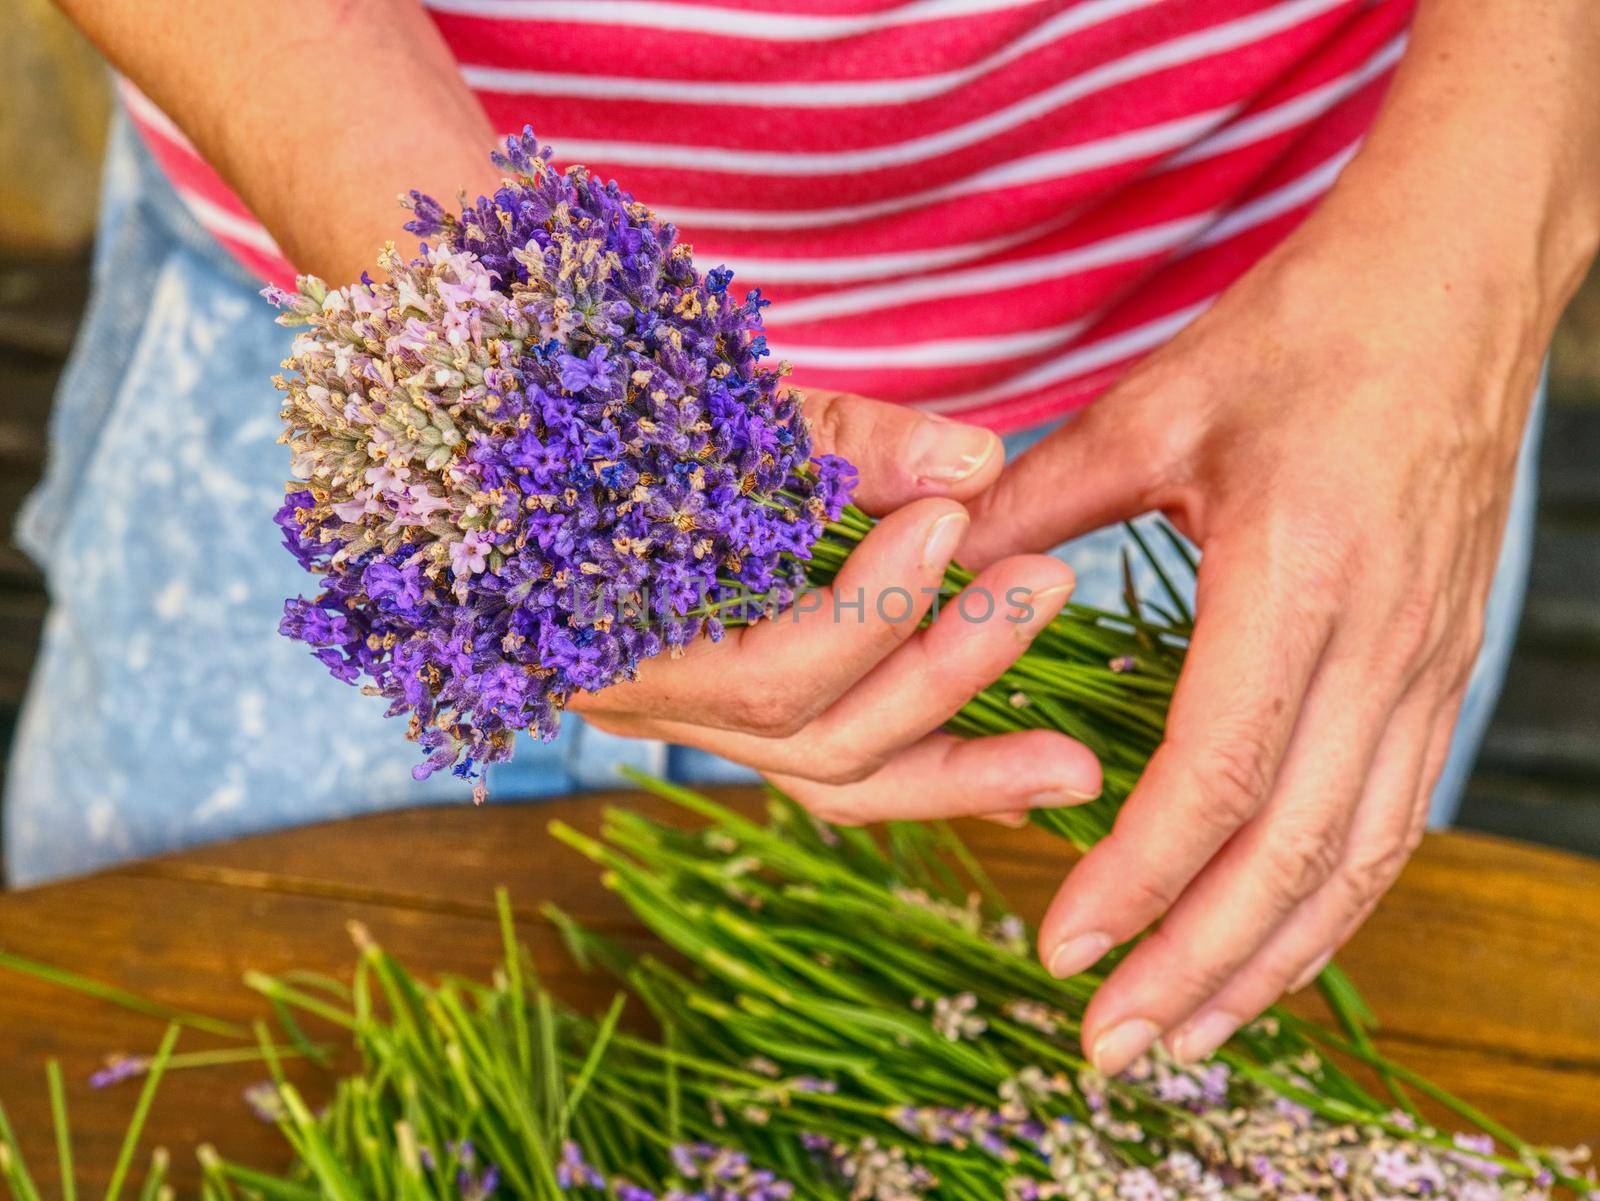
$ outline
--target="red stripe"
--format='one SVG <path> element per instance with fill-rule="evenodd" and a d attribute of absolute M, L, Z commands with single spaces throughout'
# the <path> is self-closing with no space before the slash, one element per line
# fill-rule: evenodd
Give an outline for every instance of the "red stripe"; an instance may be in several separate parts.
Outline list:
<path fill-rule="evenodd" d="M 864 203 L 916 192 L 964 178 L 991 166 L 1049 149 L 1082 144 L 1112 134 L 1255 99 L 1262 75 L 1275 78 L 1314 50 L 1334 21 L 1323 19 L 1251 47 L 1252 70 L 1241 71 L 1239 54 L 1213 56 L 1113 86 L 960 148 L 897 165 L 810 171 L 803 175 L 737 174 L 712 168 L 658 167 L 590 155 L 588 166 L 662 205 L 699 206 L 713 198 L 717 207 L 783 208 Z M 782 147 L 785 152 L 822 153 L 890 147 L 962 124 L 941 122 L 930 126 L 890 123 L 880 109 L 851 129 L 851 110 L 824 114 L 795 112 L 778 123 L 777 109 L 732 120 L 727 110 L 670 106 L 685 115 L 675 135 L 661 139 L 666 144 L 690 146 L 735 145 L 736 150 Z M 594 137 L 592 126 L 564 124 L 541 110 L 541 128 L 559 153 L 563 140 Z M 515 118 L 490 99 L 486 106 L 497 125 L 510 126 Z"/>
<path fill-rule="evenodd" d="M 1163 275 L 1164 286 L 1153 300 L 1113 307 L 1106 316 L 1079 336 L 1043 351 L 998 363 L 916 369 L 807 371 L 802 358 L 795 366 L 793 380 L 803 386 L 824 386 L 817 376 L 826 374 L 826 387 L 908 403 L 961 395 L 1005 383 L 1065 354 L 1090 348 L 1102 341 L 1184 309 L 1217 294 L 1298 225 L 1312 206 L 1308 205 L 1167 267 Z M 1142 300 L 1153 294 L 1145 288 L 1129 294 Z"/>
<path fill-rule="evenodd" d="M 1160 290 L 1142 290 L 1109 310 L 1102 321 L 1077 342 L 1084 348 L 1213 299 L 1295 229 L 1315 205 L 1306 205 L 1248 233 L 1176 263 L 1162 274 Z M 1140 352 L 1072 378 L 1027 392 L 953 411 L 946 410 L 946 415 L 1006 432 L 1027 427 L 1087 404 L 1111 386 L 1148 352 Z M 795 372 L 795 383 L 807 386 L 799 371 Z"/>
<path fill-rule="evenodd" d="M 253 247 L 225 235 L 216 234 L 218 240 L 250 274 L 263 281 L 292 289 L 296 278 L 296 272 L 290 263 L 280 255 L 268 256 Z"/>
<path fill-rule="evenodd" d="M 1174 244 L 1025 284 L 967 282 L 962 271 L 1019 264 L 1202 215 L 1214 222 L 1306 176 L 1362 136 L 1388 84 L 1385 74 L 1305 123 L 1190 162 L 1170 165 L 1171 151 L 1120 149 L 1116 161 L 1034 182 L 994 187 L 813 229 L 683 228 L 702 261 L 789 260 L 797 264 L 837 259 L 845 279 L 762 287 L 777 302 L 768 317 L 773 345 L 797 355 L 796 381 L 909 403 L 1001 391 L 952 413 L 997 428 L 1017 428 L 1088 402 L 1144 353 L 1129 350 L 1118 362 L 1086 362 L 1073 377 L 1028 387 L 1027 375 L 1070 353 L 1099 355 L 1094 348 L 1214 297 L 1304 218 L 1315 196 L 1204 249 Z M 1222 109 L 1217 121 L 1187 134 L 1178 150 L 1359 69 L 1406 26 L 1413 0 L 1350 1 L 1258 41 L 1098 90 L 977 141 L 909 162 L 796 175 L 590 162 L 665 209 L 822 210 L 905 199 L 1000 169 L 1028 156 L 1078 147 Z M 1175 0 L 1103 20 L 1038 47 L 949 92 L 914 101 L 829 108 L 593 100 L 571 96 L 489 95 L 484 100 L 493 121 L 509 130 L 529 121 L 551 142 L 620 142 L 823 155 L 891 147 L 970 125 L 1129 54 L 1275 6 L 1268 0 Z M 898 25 L 851 37 L 802 42 L 684 32 L 434 14 L 461 61 L 539 71 L 698 81 L 838 82 L 920 78 L 980 63 L 1074 3 L 1062 1 Z M 1085 322 L 1078 335 L 1022 356 L 943 366 L 807 367 L 805 349 L 894 347 L 951 339 L 1001 338 Z M 176 186 L 230 216 L 218 239 L 251 273 L 283 283 L 293 276 L 288 264 L 237 236 L 232 221 L 251 222 L 247 208 L 186 144 L 134 114 L 147 143 Z M 803 304 L 893 281 L 960 280 L 959 294 L 874 301 L 872 309 L 808 318 Z M 730 24 L 745 12 L 852 15 L 889 12 L 895 0 L 835 0 L 784 7 L 729 1 Z M 939 254 L 950 249 L 964 256 L 956 263 L 883 262 L 865 256 Z M 757 272 L 740 274 L 739 285 L 763 285 Z"/>
<path fill-rule="evenodd" d="M 682 225 L 679 231 L 708 259 L 754 257 L 795 260 L 892 252 L 993 240 L 1012 232 L 1039 228 L 1054 220 L 1070 224 L 1075 244 L 1229 203 L 1262 178 L 1261 173 L 1304 136 L 1307 126 L 1280 132 L 1215 156 L 1161 170 L 1156 156 L 993 191 L 951 198 L 904 212 L 835 227 L 786 231 L 721 229 Z M 1319 120 L 1317 127 L 1337 140 L 1351 128 L 1346 112 L 1358 114 L 1358 125 L 1364 127 L 1388 83 L 1387 75 L 1364 86 Z M 774 296 L 810 295 L 816 288 L 776 288 Z M 1238 122 L 1238 117 L 1218 125 L 1219 132 Z"/>
<path fill-rule="evenodd" d="M 750 81 L 831 81 L 843 79 L 913 77 L 954 68 L 1016 40 L 1043 21 L 1083 0 L 1058 0 L 1005 10 L 890 27 L 857 36 L 804 43 L 692 32 L 594 24 L 504 20 L 434 12 L 434 21 L 461 61 L 537 68 L 544 71 L 678 79 L 731 78 Z M 1185 0 L 1170 0 L 1168 7 L 1185 8 Z M 737 11 L 763 6 L 738 4 Z"/>
<path fill-rule="evenodd" d="M 254 215 L 205 160 L 195 153 L 188 143 L 175 143 L 167 134 L 148 123 L 135 118 L 135 123 L 152 155 L 175 186 L 198 195 L 243 220 L 255 222 Z"/>
<path fill-rule="evenodd" d="M 803 345 L 870 345 L 1008 332 L 1054 326 L 1100 309 L 1129 288 L 1152 286 L 1151 269 L 1177 256 L 1177 250 L 1020 287 L 982 288 L 969 285 L 946 299 L 900 301 L 881 309 L 792 324 L 784 320 L 784 300 L 831 294 L 841 289 L 763 288 L 773 298 L 774 345 L 793 344 L 797 354 Z M 1232 178 L 1214 174 L 1205 181 L 1217 190 L 1209 196 L 1194 188 L 1176 197 L 1157 180 L 1141 181 L 1077 220 L 1058 233 L 987 259 L 976 266 L 1013 264 L 1098 244 L 1107 238 L 1133 233 L 1160 223 L 1219 209 L 1234 209 L 1301 178 L 1350 144 L 1369 123 L 1382 92 L 1375 86 L 1355 98 L 1281 152 L 1272 164 L 1249 163 Z M 936 271 L 933 279 L 952 274 Z"/>

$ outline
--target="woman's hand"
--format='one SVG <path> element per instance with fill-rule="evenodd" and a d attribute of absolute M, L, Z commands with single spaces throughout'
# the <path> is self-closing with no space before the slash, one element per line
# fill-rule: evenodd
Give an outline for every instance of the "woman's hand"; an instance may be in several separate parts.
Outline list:
<path fill-rule="evenodd" d="M 1099 794 L 1100 765 L 1085 747 L 1057 733 L 1037 730 L 967 741 L 938 731 L 965 702 L 1008 668 L 1064 603 L 1072 589 L 1072 572 L 1056 559 L 1031 553 L 995 559 L 971 584 L 972 603 L 949 602 L 927 628 L 918 628 L 969 525 L 963 504 L 995 483 L 1004 461 L 1000 439 L 986 431 L 853 396 L 812 393 L 805 400 L 818 451 L 840 454 L 861 470 L 857 504 L 882 519 L 846 562 L 832 587 L 804 597 L 773 620 L 729 630 L 720 642 L 699 641 L 677 659 L 657 658 L 644 665 L 639 680 L 575 699 L 573 708 L 602 730 L 696 746 L 758 769 L 819 816 L 844 823 L 973 815 L 1013 818 L 1027 808 L 1075 803 Z"/>
<path fill-rule="evenodd" d="M 1396 280 L 1386 262 L 1338 239 L 1306 240 L 1265 262 L 1189 330 L 1076 420 L 1017 462 L 979 507 L 971 544 L 978 563 L 1157 507 L 1204 549 L 1197 594 L 1198 621 L 1163 743 L 1109 836 L 1074 869 L 1044 921 L 1040 952 L 1053 972 L 1073 974 L 1166 915 L 1101 988 L 1085 1019 L 1085 1041 L 1102 1070 L 1117 1072 L 1165 1031 L 1180 1057 L 1202 1058 L 1289 987 L 1314 974 L 1388 886 L 1417 843 L 1480 638 L 1524 413 L 1540 367 L 1541 345 L 1508 329 L 1499 301 L 1449 297 L 1437 279 Z"/>
<path fill-rule="evenodd" d="M 1417 845 L 1479 643 L 1524 421 L 1553 323 L 1594 248 L 1594 215 L 1570 215 L 1584 194 L 1557 186 L 1568 164 L 1556 153 L 1538 168 L 1498 159 L 1466 190 L 1459 161 L 1499 132 L 1460 128 L 1456 110 L 1439 114 L 1414 97 L 1435 62 L 1432 54 L 1391 93 L 1390 109 L 1442 123 L 1373 138 L 1316 213 L 1181 335 L 1080 416 L 1015 463 L 978 503 L 964 561 L 980 564 L 1158 508 L 1202 547 L 1195 633 L 1174 699 L 1166 738 L 1109 835 L 1074 868 L 1042 924 L 1040 955 L 1056 975 L 1073 974 L 1162 919 L 1101 987 L 1084 1018 L 1084 1044 L 1101 1071 L 1117 1073 L 1162 1035 L 1180 1059 L 1204 1058 L 1284 991 L 1308 983 L 1370 911 Z M 1414 55 L 1443 31 L 1419 25 Z"/>

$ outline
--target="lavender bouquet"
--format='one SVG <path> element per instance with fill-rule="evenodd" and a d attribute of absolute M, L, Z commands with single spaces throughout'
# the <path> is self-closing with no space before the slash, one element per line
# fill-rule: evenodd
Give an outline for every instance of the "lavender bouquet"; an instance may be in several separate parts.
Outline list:
<path fill-rule="evenodd" d="M 717 610 L 734 597 L 782 606 L 806 579 L 800 563 L 846 502 L 853 475 L 842 459 L 814 458 L 795 394 L 781 388 L 781 373 L 764 369 L 759 297 L 730 298 L 728 271 L 696 272 L 687 247 L 627 194 L 580 171 L 557 173 L 529 134 L 511 140 L 496 162 L 511 175 L 502 190 L 455 216 L 418 194 L 408 230 L 436 240 L 408 262 L 389 249 L 380 261 L 390 280 L 335 290 L 302 278 L 299 295 L 275 294 L 286 323 L 308 327 L 295 343 L 283 417 L 298 479 L 278 517 L 289 550 L 325 583 L 321 596 L 288 602 L 282 632 L 308 643 L 339 678 L 365 682 L 409 718 L 427 757 L 418 776 L 449 766 L 467 777 L 508 756 L 517 730 L 550 738 L 569 696 L 632 678 L 642 661 L 722 629 Z"/>
<path fill-rule="evenodd" d="M 580 166 L 559 173 L 528 131 L 494 157 L 507 176 L 498 192 L 454 213 L 413 192 L 408 230 L 430 241 L 409 261 L 389 247 L 380 261 L 388 280 L 334 289 L 302 277 L 296 295 L 269 288 L 284 324 L 301 327 L 278 385 L 295 480 L 277 517 L 287 548 L 320 581 L 317 593 L 287 602 L 281 632 L 308 645 L 335 676 L 386 698 L 424 752 L 418 778 L 444 768 L 480 781 L 484 766 L 507 759 L 519 730 L 550 738 L 570 697 L 632 678 L 646 659 L 783 608 L 805 584 L 825 585 L 873 523 L 848 503 L 855 472 L 840 458 L 816 455 L 784 367 L 769 367 L 758 292 L 735 299 L 726 268 L 701 273 L 673 230 L 616 185 L 601 183 Z M 1174 609 L 1155 619 L 1069 608 L 1005 677 L 964 709 L 954 726 L 972 734 L 1030 727 L 1059 728 L 1088 743 L 1106 763 L 1107 794 L 1101 803 L 1046 819 L 1085 844 L 1100 835 L 1158 739 L 1187 627 L 1180 597 L 1170 588 Z M 943 587 L 952 598 L 972 577 L 952 566 Z"/>

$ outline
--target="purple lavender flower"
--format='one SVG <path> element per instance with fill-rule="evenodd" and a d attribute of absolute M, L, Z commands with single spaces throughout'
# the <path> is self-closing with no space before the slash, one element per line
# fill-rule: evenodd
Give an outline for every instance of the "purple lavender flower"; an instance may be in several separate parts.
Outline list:
<path fill-rule="evenodd" d="M 586 1160 L 581 1148 L 575 1141 L 567 1140 L 563 1145 L 560 1159 L 557 1165 L 557 1182 L 563 1190 L 585 1187 L 603 1190 L 605 1186 L 605 1177 Z"/>
<path fill-rule="evenodd" d="M 548 166 L 549 153 L 525 130 L 494 159 L 508 174 L 500 189 L 455 213 L 415 193 L 409 230 L 433 241 L 407 262 L 390 249 L 381 259 L 390 281 L 335 289 L 305 277 L 294 294 L 268 289 L 284 324 L 302 327 L 279 384 L 295 479 L 276 518 L 289 552 L 320 580 L 318 593 L 287 602 L 281 632 L 306 644 L 336 677 L 383 695 L 425 753 L 418 778 L 447 767 L 466 778 L 509 756 L 516 731 L 552 738 L 569 697 L 633 678 L 644 660 L 722 630 L 719 608 L 754 593 L 746 618 L 787 603 L 804 581 L 804 562 L 827 521 L 839 516 L 857 480 L 852 466 L 832 455 L 815 458 L 796 393 L 781 386 L 785 369 L 765 368 L 760 295 L 733 300 L 725 267 L 701 276 L 674 231 L 615 184 Z"/>
<path fill-rule="evenodd" d="M 681 1181 L 688 1187 L 669 1190 L 662 1201 L 787 1201 L 793 1194 L 793 1185 L 769 1170 L 756 1167 L 744 1152 L 710 1143 L 700 1142 L 673 1146 L 670 1153 L 674 1168 Z"/>
<path fill-rule="evenodd" d="M 107 1056 L 105 1065 L 90 1076 L 89 1082 L 91 1089 L 100 1090 L 142 1075 L 149 1069 L 149 1061 L 145 1057 L 121 1055 Z"/>
<path fill-rule="evenodd" d="M 609 347 L 602 342 L 593 346 L 586 357 L 565 353 L 556 355 L 561 386 L 570 393 L 578 393 L 590 388 L 609 385 L 611 368 L 607 361 Z"/>
<path fill-rule="evenodd" d="M 483 1163 L 480 1170 L 479 1157 L 474 1144 L 469 1139 L 456 1143 L 447 1143 L 445 1149 L 454 1158 L 456 1165 L 456 1189 L 462 1201 L 488 1201 L 498 1192 L 501 1175 L 498 1167 L 490 1163 Z M 429 1148 L 421 1147 L 419 1157 L 424 1167 L 431 1172 L 435 1169 L 435 1160 Z"/>
<path fill-rule="evenodd" d="M 480 1174 L 475 1174 L 465 1166 L 458 1170 L 457 1189 L 462 1201 L 485 1201 L 494 1196 L 499 1186 L 500 1176 L 498 1168 L 488 1164 Z"/>
<path fill-rule="evenodd" d="M 808 1076 L 796 1077 L 792 1082 L 792 1086 L 796 1092 L 815 1094 L 835 1094 L 838 1090 L 838 1086 L 834 1081 Z"/>

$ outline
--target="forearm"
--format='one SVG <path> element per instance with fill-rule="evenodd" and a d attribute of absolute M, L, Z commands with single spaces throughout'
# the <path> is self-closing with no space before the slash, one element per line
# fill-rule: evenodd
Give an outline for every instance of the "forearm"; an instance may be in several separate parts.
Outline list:
<path fill-rule="evenodd" d="M 1410 46 L 1369 137 L 1318 215 L 1318 223 L 1339 222 L 1345 235 L 1366 234 L 1375 251 L 1428 274 L 1444 300 L 1462 304 L 1471 293 L 1492 295 L 1533 337 L 1546 337 L 1600 245 L 1600 104 L 1595 103 L 1593 74 L 1600 61 L 1600 8 L 1590 0 L 1421 0 Z"/>
<path fill-rule="evenodd" d="M 118 68 L 167 113 L 259 217 L 297 267 L 345 283 L 371 265 L 381 244 L 401 233 L 397 195 L 414 187 L 448 200 L 459 190 L 488 191 L 497 179 L 486 157 L 495 135 L 424 10 L 412 0 L 346 0 L 195 0 L 189 3 L 142 4 L 127 0 L 61 0 L 61 6 Z"/>

